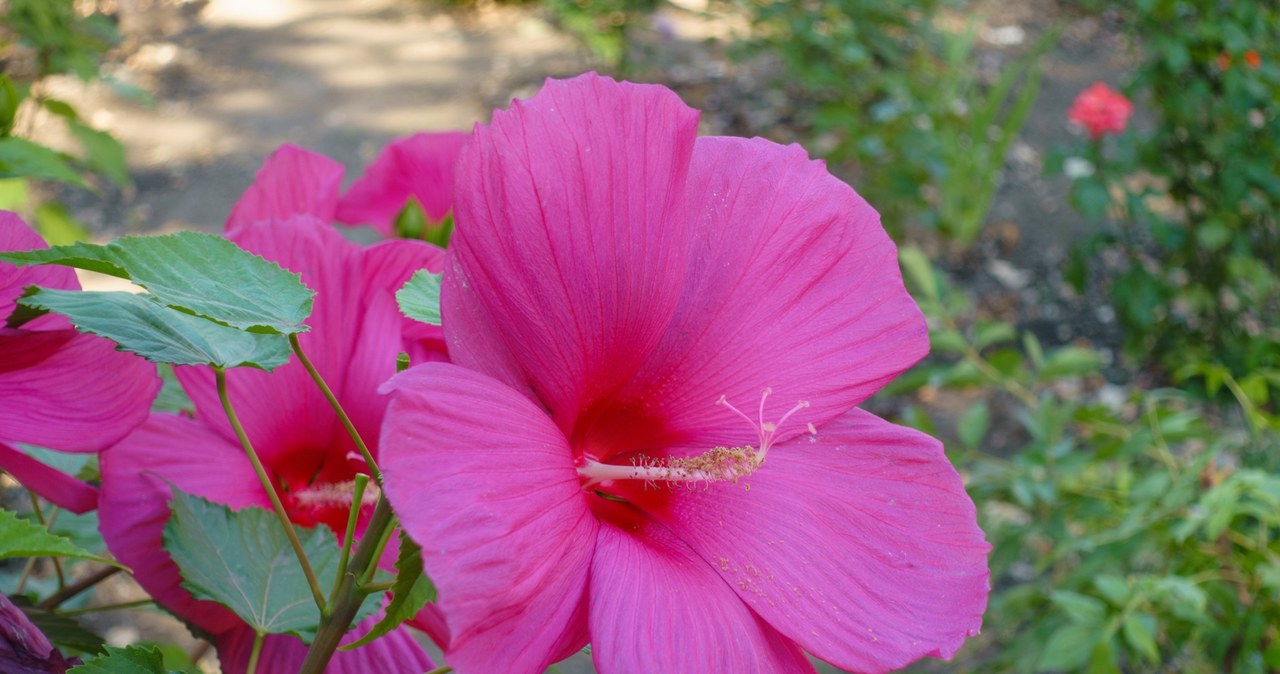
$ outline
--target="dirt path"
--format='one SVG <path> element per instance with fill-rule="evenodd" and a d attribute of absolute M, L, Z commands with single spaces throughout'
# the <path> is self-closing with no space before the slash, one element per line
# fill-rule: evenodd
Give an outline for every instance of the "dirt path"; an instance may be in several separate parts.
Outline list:
<path fill-rule="evenodd" d="M 106 207 L 95 194 L 66 194 L 66 198 L 94 231 L 104 235 L 177 228 L 217 229 L 265 156 L 283 142 L 295 143 L 342 161 L 352 178 L 388 139 L 420 130 L 466 128 L 487 117 L 493 105 L 548 74 L 573 74 L 587 66 L 576 44 L 526 8 L 497 6 L 450 13 L 413 0 L 134 0 L 135 10 L 122 15 L 125 59 L 111 68 L 113 77 L 152 92 L 153 105 L 122 97 L 104 84 L 85 89 L 77 82 L 59 81 L 57 94 L 72 99 L 124 142 L 137 185 L 136 194 L 109 194 Z"/>

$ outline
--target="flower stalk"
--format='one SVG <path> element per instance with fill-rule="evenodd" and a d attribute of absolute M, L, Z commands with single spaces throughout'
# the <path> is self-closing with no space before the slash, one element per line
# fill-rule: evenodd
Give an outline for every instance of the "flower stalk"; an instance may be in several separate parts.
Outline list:
<path fill-rule="evenodd" d="M 281 522 L 302 568 L 318 608 L 324 613 L 326 607 L 326 602 L 315 573 L 303 549 L 296 531 L 272 482 L 244 430 L 232 406 L 228 395 L 225 369 L 218 367 L 214 368 L 217 391 L 225 413 L 252 466 L 271 502 L 276 515 Z"/>
<path fill-rule="evenodd" d="M 302 349 L 298 335 L 294 333 L 289 335 L 289 340 L 292 350 L 334 410 L 342 424 L 358 449 L 376 483 L 380 485 L 382 481 L 381 474 L 369 449 L 335 395 L 306 355 Z"/>

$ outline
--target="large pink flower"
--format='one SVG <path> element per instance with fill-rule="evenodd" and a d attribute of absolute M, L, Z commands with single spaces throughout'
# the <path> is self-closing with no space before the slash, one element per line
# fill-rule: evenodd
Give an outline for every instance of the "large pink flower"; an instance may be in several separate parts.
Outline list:
<path fill-rule="evenodd" d="M 393 295 L 418 268 L 439 269 L 444 251 L 420 241 L 396 240 L 365 248 L 345 240 L 328 222 L 342 168 L 322 157 L 286 146 L 270 158 L 236 209 L 228 237 L 239 245 L 302 275 L 303 282 L 317 292 L 314 309 L 300 343 L 338 398 L 375 455 L 386 401 L 375 393 L 379 385 L 395 373 L 397 353 L 410 352 L 418 362 L 445 357 L 438 335 L 424 334 L 400 314 Z M 177 367 L 177 376 L 196 407 L 194 417 L 155 413 L 141 428 L 102 455 L 101 531 L 111 551 L 133 570 L 138 582 L 162 605 L 215 637 L 225 672 L 244 671 L 253 634 L 230 610 L 211 602 L 196 600 L 180 586 L 179 571 L 162 547 L 162 530 L 168 519 L 169 484 L 231 507 L 271 506 L 221 408 L 211 369 Z M 353 480 L 357 472 L 368 472 L 354 445 L 314 382 L 296 359 L 270 373 L 239 368 L 227 374 L 230 399 L 282 497 L 291 520 L 302 526 L 328 525 L 341 537 L 353 496 Z M 337 654 L 329 671 L 418 674 L 432 665 L 408 631 L 399 630 L 363 648 Z M 296 671 L 307 651 L 301 641 L 288 635 L 267 637 L 261 661 L 268 671 Z M 388 567 L 394 559 L 394 550 L 382 560 Z"/>
<path fill-rule="evenodd" d="M 394 140 L 386 146 L 361 179 L 354 183 L 337 205 L 336 219 L 347 224 L 370 224 L 387 237 L 394 234 L 396 218 L 411 198 L 416 200 L 431 223 L 440 223 L 450 213 L 453 204 L 452 187 L 454 166 L 462 147 L 469 138 L 469 134 L 458 132 L 425 132 Z"/>
<path fill-rule="evenodd" d="M 153 365 L 131 354 L 116 351 L 114 342 L 78 332 L 63 317 L 50 314 L 25 323 L 16 329 L 4 327 L 26 285 L 66 290 L 80 290 L 73 269 L 55 266 L 17 267 L 0 261 L 0 468 L 53 504 L 80 514 L 95 509 L 98 495 L 95 488 L 43 464 L 12 445 L 21 442 L 71 452 L 95 452 L 111 445 L 144 421 L 161 384 Z M 47 244 L 14 213 L 0 210 L 0 252 L 47 248 Z"/>
<path fill-rule="evenodd" d="M 928 351 L 926 325 L 901 282 L 894 248 L 868 204 L 799 149 L 757 139 L 695 138 L 697 114 L 666 89 L 589 76 L 548 83 L 540 94 L 478 127 L 457 168 L 457 226 L 445 275 L 443 311 L 452 364 L 424 364 L 394 378 L 382 439 L 385 488 L 407 532 L 419 542 L 448 626 L 447 659 L 462 674 L 533 674 L 589 643 L 601 674 L 657 672 L 812 673 L 804 651 L 854 672 L 884 672 L 925 656 L 949 657 L 980 625 L 988 591 L 987 550 L 972 504 L 938 442 L 854 407 Z"/>

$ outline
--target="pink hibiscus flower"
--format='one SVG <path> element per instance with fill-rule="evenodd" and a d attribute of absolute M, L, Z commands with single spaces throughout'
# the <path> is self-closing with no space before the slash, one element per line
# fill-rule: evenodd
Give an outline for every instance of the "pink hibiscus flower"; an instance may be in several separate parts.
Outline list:
<path fill-rule="evenodd" d="M 1068 119 L 1088 131 L 1092 139 L 1097 140 L 1108 134 L 1119 134 L 1124 131 L 1133 112 L 1132 103 L 1123 95 L 1109 88 L 1105 83 L 1097 82 L 1080 93 L 1074 101 L 1068 111 Z"/>
<path fill-rule="evenodd" d="M 804 651 L 854 672 L 883 672 L 925 656 L 950 657 L 980 626 L 988 592 L 987 551 L 972 503 L 937 441 L 854 407 L 928 351 L 926 325 L 903 286 L 894 247 L 866 202 L 799 149 L 752 138 L 695 137 L 698 116 L 667 89 L 587 76 L 547 83 L 541 93 L 480 126 L 458 163 L 455 233 L 444 278 L 445 333 L 453 363 L 420 366 L 393 378 L 382 440 L 385 489 L 407 532 L 420 543 L 447 625 L 446 657 L 460 674 L 533 674 L 589 643 L 601 674 L 656 672 L 813 673 Z"/>
<path fill-rule="evenodd" d="M 453 203 L 452 190 L 454 165 L 460 152 L 470 135 L 462 132 L 434 132 L 417 134 L 392 141 L 380 154 L 361 179 L 355 182 L 337 204 L 336 220 L 349 224 L 369 224 L 388 237 L 395 235 L 395 221 L 410 199 L 416 199 L 430 223 L 441 223 L 451 211 Z"/>
<path fill-rule="evenodd" d="M 36 285 L 53 289 L 80 290 L 74 270 L 57 266 L 18 267 L 0 261 L 0 402 L 0 468 L 53 504 L 76 513 L 85 513 L 97 507 L 97 489 L 43 464 L 13 446 L 20 442 L 71 452 L 95 452 L 111 445 L 144 421 L 161 384 L 153 365 L 131 354 L 117 351 L 113 341 L 78 333 L 64 317 L 50 314 L 25 323 L 16 329 L 4 327 L 26 285 Z M 47 248 L 47 244 L 15 214 L 0 210 L 0 251 L 14 251 Z"/>
<path fill-rule="evenodd" d="M 365 248 L 345 240 L 329 223 L 342 168 L 324 157 L 286 146 L 270 158 L 236 209 L 228 239 L 301 275 L 304 283 L 318 293 L 301 344 L 377 457 L 379 429 L 386 404 L 376 393 L 377 387 L 395 373 L 397 353 L 409 352 L 419 361 L 444 358 L 440 336 L 401 316 L 393 295 L 418 268 L 439 269 L 444 251 L 421 241 L 396 240 Z M 170 485 L 233 508 L 271 505 L 221 408 L 210 368 L 176 367 L 177 376 L 195 406 L 194 417 L 155 413 L 139 429 L 102 455 L 101 531 L 109 547 L 157 602 L 215 637 L 224 672 L 242 672 L 246 665 L 254 634 L 231 611 L 215 603 L 197 600 L 181 587 L 179 571 L 162 546 L 162 530 L 169 517 Z M 296 359 L 270 373 L 242 368 L 228 372 L 228 389 L 233 405 L 282 498 L 291 520 L 301 526 L 327 525 L 342 537 L 352 500 L 354 475 L 368 470 L 328 402 Z M 357 650 L 336 654 L 330 672 L 419 674 L 432 664 L 407 630 L 401 629 Z M 272 634 L 264 642 L 259 671 L 298 671 L 307 648 L 295 637 Z M 372 618 L 345 639 L 349 643 L 370 626 Z M 381 562 L 389 568 L 396 556 L 392 549 Z M 363 515 L 366 520 L 373 510 L 369 499 Z"/>

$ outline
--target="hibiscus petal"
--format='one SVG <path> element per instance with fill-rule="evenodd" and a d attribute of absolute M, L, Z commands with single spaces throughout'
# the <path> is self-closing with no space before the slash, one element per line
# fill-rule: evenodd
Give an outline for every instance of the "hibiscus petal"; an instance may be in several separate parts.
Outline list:
<path fill-rule="evenodd" d="M 0 322 L 8 317 L 15 307 L 16 300 L 27 286 L 36 285 L 47 288 L 77 291 L 80 287 L 73 269 L 57 265 L 45 265 L 22 267 L 0 262 Z M 46 242 L 13 212 L 0 210 L 0 251 L 21 251 L 48 248 Z"/>
<path fill-rule="evenodd" d="M 401 627 L 366 645 L 350 651 L 337 650 L 325 669 L 326 674 L 420 674 L 435 667 L 434 663 L 416 642 L 411 632 Z M 309 647 L 296 637 L 285 635 L 267 635 L 264 640 L 256 670 L 265 673 L 299 672 Z M 216 645 L 223 674 L 242 674 L 246 672 L 254 638 L 253 629 L 242 627 L 217 636 Z M 360 623 L 342 639 L 341 644 L 345 645 L 358 639 L 375 624 L 377 617 L 372 617 Z"/>
<path fill-rule="evenodd" d="M 296 215 L 311 215 L 326 223 L 332 221 L 336 208 L 344 170 L 341 164 L 325 156 L 291 145 L 283 145 L 270 156 L 259 170 L 253 182 L 234 206 L 225 226 L 225 231 L 229 233 L 245 225 L 286 219 Z"/>
<path fill-rule="evenodd" d="M 701 557 L 659 524 L 647 520 L 626 531 L 607 524 L 600 527 L 591 568 L 590 627 L 593 660 L 600 674 L 644 674 L 650 672 L 731 672 L 735 674 L 812 674 L 815 670 L 797 646 L 754 614 Z"/>
<path fill-rule="evenodd" d="M 0 409 L 0 438 L 64 451 L 83 452 L 97 451 L 114 443 L 147 418 L 150 405 L 162 385 L 153 365 L 131 354 L 117 351 L 110 340 L 78 333 L 73 329 L 33 331 L 0 328 L 0 399 L 6 402 Z"/>
<path fill-rule="evenodd" d="M 989 591 L 988 546 L 977 524 L 975 509 L 937 440 L 856 409 L 822 428 L 815 440 L 801 438 L 773 447 L 765 464 L 743 485 L 715 484 L 705 489 L 674 490 L 666 500 L 654 502 L 652 514 L 692 547 L 757 614 L 809 652 L 841 668 L 862 672 L 887 672 L 924 656 L 951 657 L 965 640 L 979 630 Z"/>
<path fill-rule="evenodd" d="M 791 427 L 793 434 L 810 422 L 819 425 L 859 403 L 926 354 L 929 347 L 924 317 L 903 286 L 895 247 L 879 223 L 878 215 L 863 199 L 797 146 L 784 147 L 761 139 L 699 138 L 689 174 L 689 215 L 699 226 L 679 312 L 662 346 L 630 392 L 675 435 L 691 432 L 716 439 L 749 429 L 739 417 L 713 404 L 721 395 L 754 417 L 762 389 L 770 386 L 775 394 L 766 408 L 765 421 L 775 421 L 800 399 L 812 404 Z"/>
<path fill-rule="evenodd" d="M 169 518 L 170 483 L 182 490 L 234 508 L 253 505 L 270 508 L 269 501 L 242 449 L 198 422 L 184 417 L 156 413 L 140 428 L 101 455 L 102 489 L 99 506 L 100 531 L 110 551 L 124 564 L 130 567 L 136 580 L 157 602 L 195 625 L 214 634 L 244 625 L 229 609 L 210 601 L 197 601 L 181 586 L 180 572 L 163 547 L 163 529 Z"/>
<path fill-rule="evenodd" d="M 56 506 L 80 515 L 97 508 L 98 490 L 82 481 L 44 464 L 21 451 L 0 441 L 0 469 L 9 474 L 25 487 Z"/>
<path fill-rule="evenodd" d="M 483 371 L 518 389 L 534 388 L 566 429 L 577 411 L 627 382 L 664 333 L 679 296 L 692 225 L 675 217 L 696 131 L 698 115 L 664 87 L 621 83 L 591 74 L 567 81 L 549 80 L 537 96 L 494 114 L 491 125 L 477 127 L 473 141 L 464 148 L 457 167 L 455 216 L 457 225 L 449 250 L 453 260 L 446 273 L 443 302 L 446 335 L 454 362 Z"/>
<path fill-rule="evenodd" d="M 565 440 L 545 413 L 515 391 L 486 376 L 448 364 L 430 363 L 407 370 L 385 386 L 392 396 L 383 428 L 381 464 L 385 479 L 384 489 L 408 534 L 423 547 L 423 563 L 435 584 L 450 637 L 445 658 L 461 672 L 540 673 L 566 649 L 585 644 L 585 588 L 597 524 L 585 504 Z"/>
<path fill-rule="evenodd" d="M 394 222 L 410 197 L 416 198 L 430 220 L 436 222 L 443 220 L 452 207 L 453 171 L 459 152 L 471 135 L 463 132 L 420 133 L 394 140 L 386 146 L 360 179 L 355 182 L 337 204 L 336 220 L 349 224 L 369 224 L 388 237 L 394 235 Z"/>

